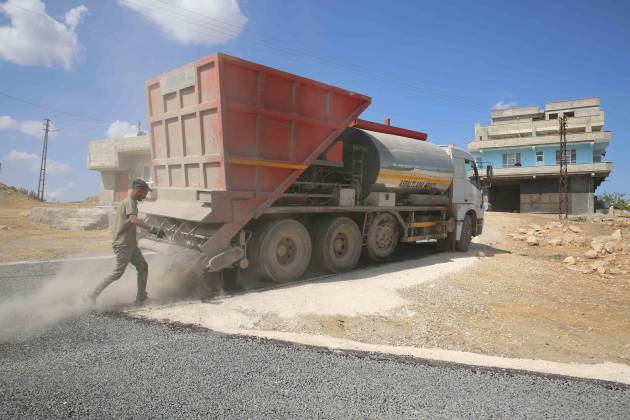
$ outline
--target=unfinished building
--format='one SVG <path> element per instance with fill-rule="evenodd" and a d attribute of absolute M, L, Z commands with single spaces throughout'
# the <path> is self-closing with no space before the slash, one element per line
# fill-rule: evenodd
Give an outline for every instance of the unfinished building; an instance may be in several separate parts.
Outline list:
<path fill-rule="evenodd" d="M 546 103 L 543 110 L 536 106 L 492 110 L 490 125 L 475 124 L 475 139 L 468 144 L 468 149 L 476 159 L 478 167 L 484 169 L 488 164 L 494 167 L 493 184 L 489 191 L 488 200 L 492 209 L 497 211 L 547 213 L 557 213 L 559 208 L 559 118 L 567 116 L 567 150 L 569 185 L 569 213 L 574 214 L 593 213 L 595 208 L 595 191 L 610 173 L 613 164 L 604 160 L 612 132 L 604 130 L 604 113 L 601 109 L 599 97 L 567 100 Z"/>
<path fill-rule="evenodd" d="M 110 205 L 115 202 L 119 202 L 127 196 L 131 181 L 136 178 L 141 178 L 152 184 L 152 167 L 148 135 L 143 133 L 137 136 L 114 139 L 91 141 L 88 148 L 88 169 L 100 171 L 100 176 L 99 205 Z"/>

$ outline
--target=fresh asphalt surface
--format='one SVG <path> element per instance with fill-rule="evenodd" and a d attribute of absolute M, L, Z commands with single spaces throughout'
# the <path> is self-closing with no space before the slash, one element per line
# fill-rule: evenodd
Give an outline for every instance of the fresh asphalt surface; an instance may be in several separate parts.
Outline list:
<path fill-rule="evenodd" d="M 0 340 L 0 418 L 83 417 L 107 418 L 190 417 L 290 418 L 441 417 L 481 417 L 628 418 L 630 414 L 630 387 L 583 380 L 474 368 L 457 365 L 390 359 L 382 356 L 337 352 L 241 337 L 234 337 L 192 328 L 133 320 L 114 314 L 82 314 L 43 329 Z M 60 267 L 59 263 L 0 266 L 0 306 L 13 296 L 26 295 L 51 278 Z M 120 281 L 134 281 L 126 276 Z"/>

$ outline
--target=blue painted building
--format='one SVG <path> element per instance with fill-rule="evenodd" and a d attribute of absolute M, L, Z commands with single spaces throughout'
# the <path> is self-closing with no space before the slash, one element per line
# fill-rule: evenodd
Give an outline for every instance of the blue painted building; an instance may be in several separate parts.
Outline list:
<path fill-rule="evenodd" d="M 606 150 L 611 139 L 611 132 L 604 130 L 604 113 L 601 109 L 599 97 L 545 103 L 544 110 L 536 106 L 492 110 L 491 125 L 475 124 L 475 139 L 468 144 L 469 151 L 475 156 L 478 167 L 483 170 L 488 164 L 494 167 L 493 185 L 488 193 L 491 207 L 496 211 L 556 213 L 559 207 L 559 118 L 567 116 L 567 151 L 569 182 L 569 209 L 574 214 L 594 212 L 595 190 L 610 173 L 613 165 L 605 160 Z"/>

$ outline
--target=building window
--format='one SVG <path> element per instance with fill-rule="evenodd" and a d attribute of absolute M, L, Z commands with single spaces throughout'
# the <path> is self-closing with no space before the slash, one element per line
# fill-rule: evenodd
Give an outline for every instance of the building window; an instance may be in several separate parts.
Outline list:
<path fill-rule="evenodd" d="M 544 152 L 542 151 L 536 151 L 536 165 L 541 166 L 539 165 L 544 165 Z"/>
<path fill-rule="evenodd" d="M 143 178 L 146 182 L 147 181 L 151 180 L 151 168 L 149 165 L 145 165 L 143 168 Z"/>
<path fill-rule="evenodd" d="M 602 162 L 602 151 L 598 150 L 593 150 L 593 161 L 594 163 L 598 163 Z"/>
<path fill-rule="evenodd" d="M 521 153 L 519 152 L 515 152 L 513 153 L 503 153 L 502 156 L 502 166 L 505 168 L 514 167 L 518 167 L 522 166 L 521 163 Z"/>
<path fill-rule="evenodd" d="M 576 162 L 576 149 L 570 149 L 568 150 L 567 151 L 567 163 L 570 164 L 575 164 Z M 559 165 L 560 163 L 560 152 L 558 149 L 556 152 L 556 164 Z"/>
<path fill-rule="evenodd" d="M 558 119 L 558 113 L 553 113 L 548 115 L 549 120 L 556 119 Z"/>
<path fill-rule="evenodd" d="M 573 112 L 564 112 L 564 114 L 563 115 L 568 118 L 571 118 L 575 116 L 575 112 L 571 111 Z"/>

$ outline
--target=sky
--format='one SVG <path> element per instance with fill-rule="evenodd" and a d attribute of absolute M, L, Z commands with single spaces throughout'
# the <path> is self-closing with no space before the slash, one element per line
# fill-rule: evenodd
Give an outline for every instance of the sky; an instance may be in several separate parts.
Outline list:
<path fill-rule="evenodd" d="M 605 129 L 612 131 L 612 140 L 605 159 L 613 162 L 613 172 L 597 191 L 630 193 L 630 172 L 624 159 L 630 158 L 630 7 L 624 1 L 442 1 L 384 1 L 186 0 L 0 0 L 0 182 L 37 191 L 44 119 L 50 117 L 54 129 L 49 140 L 47 191 L 48 200 L 72 201 L 98 194 L 100 173 L 87 169 L 87 152 L 89 141 L 135 133 L 137 123 L 146 128 L 145 80 L 218 51 L 372 96 L 372 104 L 361 117 L 381 122 L 387 116 L 394 125 L 427 132 L 432 142 L 458 145 L 463 148 L 474 138 L 474 122 L 489 123 L 491 109 L 496 106 L 543 106 L 546 101 L 599 96 L 605 115 Z"/>

